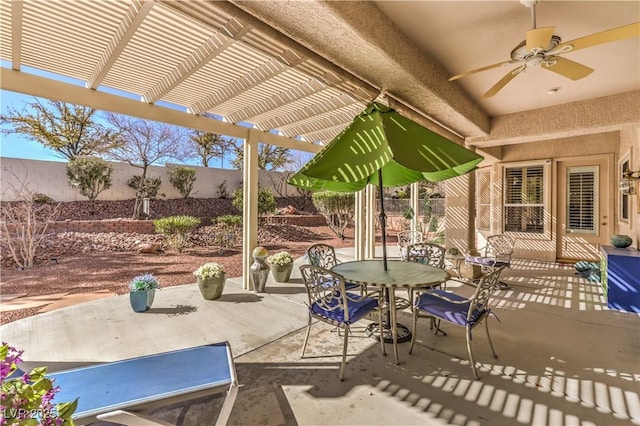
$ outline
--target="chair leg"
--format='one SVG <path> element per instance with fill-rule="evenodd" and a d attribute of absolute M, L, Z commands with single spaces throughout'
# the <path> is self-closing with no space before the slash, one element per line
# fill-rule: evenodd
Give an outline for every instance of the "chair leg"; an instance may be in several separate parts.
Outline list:
<path fill-rule="evenodd" d="M 477 370 L 473 356 L 471 342 L 471 329 L 469 325 L 467 325 L 466 328 L 466 336 L 469 359 L 473 373 L 475 379 L 477 380 L 478 378 Z"/>
<path fill-rule="evenodd" d="M 490 336 L 489 330 L 488 319 L 486 319 L 485 322 L 485 327 L 487 336 L 494 358 L 497 359 L 498 357 L 494 348 L 491 337 Z"/>
<path fill-rule="evenodd" d="M 307 329 L 305 338 L 303 344 L 300 356 L 300 358 L 304 358 L 304 354 L 307 344 L 308 339 L 310 335 L 310 332 L 312 321 L 311 315 L 309 315 L 309 317 Z"/>
<path fill-rule="evenodd" d="M 409 351 L 409 354 L 411 354 L 413 349 L 416 337 L 417 327 L 417 323 L 418 309 L 412 303 L 412 333 Z"/>
<path fill-rule="evenodd" d="M 345 372 L 346 360 L 348 345 L 349 328 L 348 327 L 345 331 L 344 335 L 343 352 L 340 370 L 339 377 L 340 381 L 343 381 Z"/>

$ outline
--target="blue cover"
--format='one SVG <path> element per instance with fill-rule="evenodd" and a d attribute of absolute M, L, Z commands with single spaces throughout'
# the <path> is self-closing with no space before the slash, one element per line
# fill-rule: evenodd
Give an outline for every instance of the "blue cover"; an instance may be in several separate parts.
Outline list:
<path fill-rule="evenodd" d="M 226 385 L 235 381 L 230 368 L 229 352 L 225 343 L 220 343 L 108 363 L 48 374 L 62 390 L 54 398 L 54 403 L 70 401 L 78 398 L 78 406 L 73 418 L 80 419 L 119 409 L 126 409 L 138 405 Z"/>
<path fill-rule="evenodd" d="M 349 324 L 354 323 L 366 315 L 377 307 L 378 303 L 377 299 L 371 298 L 367 298 L 357 302 L 349 300 L 348 304 L 349 316 Z M 316 301 L 312 306 L 311 310 L 314 314 L 328 318 L 339 323 L 344 323 L 344 310 L 340 308 L 332 310 L 323 309 Z M 339 300 L 333 299 L 327 304 L 332 307 L 337 305 Z M 355 295 L 348 296 L 354 298 L 358 298 L 361 296 Z"/>
<path fill-rule="evenodd" d="M 435 316 L 456 324 L 463 326 L 467 325 L 467 316 L 470 303 L 467 298 L 458 295 L 453 293 L 440 290 L 433 290 L 433 291 L 422 293 L 417 300 L 416 305 L 420 310 L 427 312 Z M 486 310 L 474 311 L 470 324 L 473 325 L 481 316 Z M 442 296 L 455 301 L 467 301 L 464 303 L 455 303 L 437 296 Z"/>

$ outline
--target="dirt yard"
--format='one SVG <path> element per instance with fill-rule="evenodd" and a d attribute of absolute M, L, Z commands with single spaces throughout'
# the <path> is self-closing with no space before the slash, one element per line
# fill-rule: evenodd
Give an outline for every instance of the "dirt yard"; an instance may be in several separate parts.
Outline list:
<path fill-rule="evenodd" d="M 220 254 L 218 247 L 199 247 L 186 249 L 183 253 L 168 251 L 155 254 L 143 254 L 135 252 L 95 251 L 58 256 L 53 260 L 45 260 L 33 268 L 25 270 L 3 267 L 0 279 L 0 293 L 4 295 L 15 294 L 25 294 L 29 296 L 63 293 L 80 293 L 101 290 L 109 290 L 121 295 L 128 291 L 127 284 L 134 276 L 148 272 L 157 276 L 162 287 L 190 284 L 196 281 L 192 272 L 203 263 L 215 261 L 224 265 L 230 278 L 241 276 L 241 247 L 235 247 Z M 347 238 L 343 241 L 332 232 L 329 227 L 312 227 L 306 228 L 289 225 L 264 225 L 259 236 L 259 244 L 263 245 L 272 253 L 283 250 L 290 252 L 295 257 L 301 256 L 308 246 L 319 241 L 339 247 L 353 246 L 353 230 L 347 230 Z M 3 324 L 37 314 L 38 308 L 30 308 L 0 313 L 0 323 Z M 286 241 L 282 241 L 282 235 L 286 236 Z"/>

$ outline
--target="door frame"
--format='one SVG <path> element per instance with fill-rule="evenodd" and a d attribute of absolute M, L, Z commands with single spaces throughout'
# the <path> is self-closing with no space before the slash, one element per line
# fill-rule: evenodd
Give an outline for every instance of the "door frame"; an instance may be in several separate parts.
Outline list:
<path fill-rule="evenodd" d="M 579 260 L 571 257 L 565 257 L 563 247 L 567 240 L 564 231 L 567 210 L 566 173 L 567 169 L 573 167 L 598 166 L 598 193 L 597 197 L 599 217 L 596 218 L 597 228 L 597 236 L 586 237 L 587 242 L 594 245 L 594 251 L 591 256 L 585 256 L 585 260 L 597 260 L 597 254 L 599 250 L 599 245 L 607 244 L 615 223 L 615 205 L 617 185 L 613 180 L 617 175 L 614 170 L 614 154 L 603 154 L 586 156 L 559 158 L 554 161 L 554 188 L 556 188 L 554 200 L 554 208 L 556 244 L 556 259 L 561 260 Z"/>

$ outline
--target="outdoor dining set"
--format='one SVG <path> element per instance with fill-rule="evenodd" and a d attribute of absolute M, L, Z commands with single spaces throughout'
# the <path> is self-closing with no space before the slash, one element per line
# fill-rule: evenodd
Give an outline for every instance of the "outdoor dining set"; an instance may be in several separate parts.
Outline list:
<path fill-rule="evenodd" d="M 299 267 L 308 295 L 308 326 L 301 353 L 303 358 L 314 319 L 337 327 L 344 332 L 342 358 L 339 377 L 344 380 L 348 342 L 351 326 L 360 320 L 372 316 L 376 318 L 367 328 L 367 334 L 380 342 L 381 352 L 386 355 L 385 343 L 392 343 L 395 364 L 399 364 L 398 343 L 411 341 L 409 353 L 412 352 L 418 331 L 418 318 L 428 317 L 436 334 L 447 335 L 440 325 L 441 321 L 465 328 L 468 354 L 474 377 L 478 379 L 471 343 L 471 333 L 474 328 L 484 322 L 487 335 L 494 357 L 497 358 L 489 332 L 487 319 L 492 313 L 489 303 L 492 293 L 501 287 L 500 274 L 510 264 L 507 258 L 498 259 L 490 250 L 485 252 L 486 256 L 475 256 L 469 260 L 485 267 L 483 275 L 476 281 L 463 279 L 458 272 L 456 280 L 475 287 L 473 295 L 466 297 L 446 288 L 446 282 L 453 278 L 445 268 L 445 248 L 437 244 L 422 241 L 409 244 L 402 251 L 402 259 L 374 259 L 339 263 L 333 247 L 325 244 L 315 244 L 308 248 L 306 254 L 309 264 Z M 411 307 L 412 329 L 398 322 L 398 310 Z M 396 296 L 397 289 L 407 289 L 408 299 Z"/>

